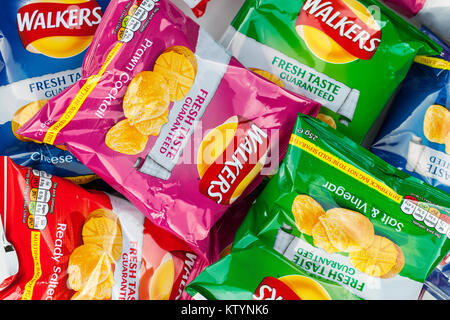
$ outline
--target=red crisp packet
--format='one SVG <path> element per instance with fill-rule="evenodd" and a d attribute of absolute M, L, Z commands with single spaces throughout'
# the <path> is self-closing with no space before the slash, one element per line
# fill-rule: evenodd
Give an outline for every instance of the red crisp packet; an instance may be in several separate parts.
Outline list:
<path fill-rule="evenodd" d="M 190 276 L 195 276 L 203 266 L 195 254 L 180 240 L 153 224 L 129 202 L 121 198 L 97 191 L 88 191 L 69 181 L 35 169 L 16 165 L 8 157 L 0 157 L 0 203 L 1 207 L 0 240 L 0 300 L 137 300 L 148 299 L 157 300 L 182 299 L 186 296 L 184 289 Z"/>

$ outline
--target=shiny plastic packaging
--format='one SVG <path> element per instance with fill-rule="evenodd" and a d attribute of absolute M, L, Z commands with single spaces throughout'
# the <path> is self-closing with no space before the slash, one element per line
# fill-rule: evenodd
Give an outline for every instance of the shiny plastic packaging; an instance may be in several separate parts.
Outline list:
<path fill-rule="evenodd" d="M 42 171 L 14 164 L 8 157 L 0 157 L 1 200 L 0 294 L 1 300 L 126 300 L 151 299 L 158 300 L 179 299 L 186 295 L 183 291 L 190 272 L 196 273 L 201 266 L 197 260 L 197 256 L 181 241 L 153 224 L 129 202 L 123 198 L 97 191 L 89 191 L 65 179 L 57 177 Z"/>
<path fill-rule="evenodd" d="M 19 130 L 20 134 L 52 144 L 64 143 L 73 154 L 95 173 L 138 207 L 152 222 L 173 233 L 188 243 L 203 260 L 208 262 L 217 258 L 217 248 L 211 244 L 210 229 L 230 206 L 249 194 L 261 181 L 265 174 L 273 173 L 286 151 L 291 130 L 298 112 L 316 116 L 318 109 L 318 103 L 290 92 L 247 70 L 209 35 L 169 1 L 140 1 L 118 0 L 108 7 L 84 61 L 81 80 L 45 105 L 39 113 Z"/>
<path fill-rule="evenodd" d="M 441 53 L 441 48 L 413 26 L 376 0 L 285 0 L 281 1 L 269 0 L 246 0 L 221 39 L 221 43 L 246 66 L 267 72 L 280 81 L 285 88 L 301 94 L 321 103 L 323 108 L 319 111 L 327 116 L 327 122 L 359 144 L 371 138 L 368 134 L 398 86 L 404 78 L 411 65 L 416 54 L 426 54 L 435 55 Z"/>
<path fill-rule="evenodd" d="M 383 0 L 386 4 L 406 17 L 411 19 L 412 22 L 426 27 L 434 32 L 448 44 L 450 44 L 450 2 L 447 0 Z"/>
<path fill-rule="evenodd" d="M 401 88 L 392 102 L 390 109 L 370 150 L 390 164 L 446 192 L 450 193 L 450 94 L 450 48 L 443 43 L 444 50 L 441 56 L 417 56 Z"/>
<path fill-rule="evenodd" d="M 215 238 L 219 252 L 219 258 L 221 258 L 229 253 L 231 249 L 235 234 L 245 218 L 252 205 L 267 184 L 270 178 L 265 178 L 256 188 L 253 192 L 230 207 L 214 226 L 211 233 Z"/>
<path fill-rule="evenodd" d="M 198 18 L 204 15 L 204 14 L 206 10 L 207 4 L 210 1 L 208 0 L 184 0 L 186 4 L 190 7 L 195 16 Z"/>
<path fill-rule="evenodd" d="M 0 12 L 1 27 L 0 56 L 0 134 L 2 138 L 0 142 L 0 155 L 8 155 L 18 164 L 28 166 L 64 177 L 72 178 L 76 183 L 86 183 L 94 178 L 93 174 L 62 146 L 57 147 L 42 144 L 17 135 L 17 129 L 33 116 L 43 105 L 48 100 L 55 96 L 74 83 L 81 77 L 81 67 L 83 59 L 104 11 L 110 0 L 21 0 L 19 1 L 5 1 Z"/>
<path fill-rule="evenodd" d="M 300 114 L 286 155 L 277 173 L 268 183 L 253 205 L 236 234 L 230 253 L 217 262 L 205 268 L 196 279 L 189 284 L 186 291 L 196 299 L 289 300 L 418 300 L 424 281 L 448 253 L 450 248 L 450 196 L 444 192 L 391 166 L 319 120 Z"/>
<path fill-rule="evenodd" d="M 433 271 L 430 276 L 426 279 L 422 293 L 422 297 L 425 292 L 431 293 L 432 297 L 438 300 L 450 300 L 450 252 L 443 261 Z"/>

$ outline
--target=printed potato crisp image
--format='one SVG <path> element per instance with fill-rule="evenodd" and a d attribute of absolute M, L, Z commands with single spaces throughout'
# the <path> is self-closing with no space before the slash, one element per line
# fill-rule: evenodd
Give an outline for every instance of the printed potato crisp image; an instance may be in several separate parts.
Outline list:
<path fill-rule="evenodd" d="M 169 106 L 169 84 L 165 77 L 161 73 L 150 71 L 144 71 L 135 76 L 130 82 L 124 97 L 123 104 L 123 111 L 130 124 L 133 125 L 142 121 L 149 120 L 159 117 L 166 111 Z"/>
<path fill-rule="evenodd" d="M 350 254 L 350 261 L 357 269 L 374 277 L 378 277 L 385 278 L 392 277 L 399 273 L 403 267 L 405 262 L 401 249 L 391 241 L 385 237 L 375 236 L 369 247 L 365 249 L 355 251 Z"/>
<path fill-rule="evenodd" d="M 164 51 L 157 59 L 155 63 L 154 71 L 163 75 L 169 86 L 169 96 L 171 101 L 177 101 L 185 98 L 185 97 L 194 83 L 197 71 L 197 62 L 194 53 L 184 46 L 173 46 Z"/>
<path fill-rule="evenodd" d="M 113 262 L 117 261 L 120 257 L 122 250 L 122 242 L 123 238 L 120 223 L 112 211 L 104 209 L 97 209 L 89 214 L 85 223 L 83 226 L 82 233 L 83 243 L 88 244 L 94 244 L 102 248 Z"/>
<path fill-rule="evenodd" d="M 69 259 L 68 272 L 68 283 L 71 289 L 78 291 L 83 291 L 96 287 L 107 279 L 111 271 L 111 262 L 106 252 L 99 246 L 92 244 L 86 244 L 78 247 L 72 252 Z"/>
<path fill-rule="evenodd" d="M 169 102 L 184 99 L 194 82 L 197 66 L 194 54 L 188 48 L 181 46 L 175 46 L 169 48 L 160 55 L 155 62 L 154 71 L 144 71 L 136 75 L 130 82 L 125 93 L 123 103 L 123 110 L 126 118 L 118 123 L 107 132 L 105 142 L 111 149 L 121 153 L 133 155 L 141 153 L 145 148 L 149 135 L 158 136 L 163 125 L 168 122 Z"/>
<path fill-rule="evenodd" d="M 22 107 L 16 111 L 11 121 L 11 130 L 18 140 L 27 141 L 35 141 L 17 135 L 16 132 L 19 128 L 32 118 L 47 102 L 47 98 L 42 100 L 34 101 Z"/>
<path fill-rule="evenodd" d="M 318 222 L 321 215 L 325 214 L 325 212 L 321 205 L 318 203 L 311 197 L 307 195 L 298 195 L 294 200 L 292 206 L 292 212 L 294 216 L 296 224 L 300 231 L 309 235 L 312 235 L 312 230 Z"/>
<path fill-rule="evenodd" d="M 143 135 L 149 135 L 158 136 L 164 124 L 168 123 L 168 108 L 163 114 L 156 118 L 148 120 L 145 120 L 135 124 L 134 127 Z"/>
<path fill-rule="evenodd" d="M 282 81 L 276 76 L 267 71 L 256 68 L 250 68 L 248 69 L 264 77 L 270 81 L 271 81 L 274 83 L 275 83 L 281 87 L 284 87 L 284 85 Z"/>
<path fill-rule="evenodd" d="M 362 248 L 367 248 L 373 241 L 374 235 L 373 226 L 369 219 L 358 212 L 342 208 L 334 208 L 326 211 L 326 213 L 319 217 L 319 221 L 323 227 L 327 236 L 328 240 L 335 249 L 336 247 L 338 251 L 349 252 L 356 251 Z"/>
<path fill-rule="evenodd" d="M 133 126 L 130 123 L 128 119 L 125 119 L 120 121 L 116 124 L 106 133 L 105 140 L 105 144 L 111 149 L 115 151 L 120 153 L 133 155 L 141 153 L 144 150 L 148 140 L 148 136 L 143 134 Z"/>
<path fill-rule="evenodd" d="M 317 299 L 328 300 L 413 300 L 418 298 L 426 279 L 450 249 L 450 203 L 448 194 L 404 173 L 388 164 L 320 120 L 300 114 L 292 134 L 288 151 L 276 175 L 272 177 L 251 207 L 247 215 L 237 231 L 232 242 L 231 252 L 203 270 L 188 286 L 186 290 L 194 299 L 281 300 Z"/>
<path fill-rule="evenodd" d="M 423 128 L 425 137 L 432 142 L 439 143 L 441 144 L 445 142 L 446 137 L 450 131 L 450 113 L 445 107 L 438 105 L 432 105 L 426 110 L 424 120 Z"/>

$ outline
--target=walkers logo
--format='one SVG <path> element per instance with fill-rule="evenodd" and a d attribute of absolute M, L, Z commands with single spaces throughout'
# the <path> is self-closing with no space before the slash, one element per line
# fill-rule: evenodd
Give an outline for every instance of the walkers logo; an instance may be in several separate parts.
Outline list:
<path fill-rule="evenodd" d="M 198 151 L 198 171 L 201 179 L 200 184 L 200 192 L 219 204 L 231 204 L 244 192 L 247 187 L 260 172 L 266 162 L 269 151 L 269 139 L 267 134 L 253 123 L 238 116 L 233 116 L 224 123 L 209 132 L 203 140 Z"/>
<path fill-rule="evenodd" d="M 318 57 L 327 62 L 339 64 L 351 62 L 360 59 L 367 60 L 371 59 L 378 47 L 381 41 L 381 29 L 367 8 L 359 2 L 355 0 L 306 0 L 298 16 L 296 24 L 296 31 L 305 42 L 309 49 Z"/>
<path fill-rule="evenodd" d="M 253 295 L 252 300 L 331 300 L 331 299 L 327 291 L 316 281 L 311 278 L 295 274 L 293 275 L 287 275 L 279 278 L 269 277 L 265 277 L 258 286 Z"/>
<path fill-rule="evenodd" d="M 301 300 L 295 292 L 286 284 L 281 280 L 271 277 L 265 277 L 261 283 L 258 286 L 251 300 Z"/>
<path fill-rule="evenodd" d="M 97 27 L 101 20 L 102 14 L 102 10 L 98 3 L 94 0 L 33 0 L 19 9 L 17 15 L 17 26 L 20 38 L 26 50 L 35 53 L 40 53 L 53 58 L 66 58 L 77 55 L 85 50 L 91 43 Z"/>

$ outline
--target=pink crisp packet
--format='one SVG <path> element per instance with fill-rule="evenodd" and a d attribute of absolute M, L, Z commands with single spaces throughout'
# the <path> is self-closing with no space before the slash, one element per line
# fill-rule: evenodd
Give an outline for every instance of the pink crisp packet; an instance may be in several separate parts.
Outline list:
<path fill-rule="evenodd" d="M 409 18 L 415 16 L 423 7 L 426 1 L 427 0 L 383 0 L 383 1 L 395 10 Z"/>
<path fill-rule="evenodd" d="M 237 199 L 246 197 L 256 188 L 266 174 L 272 174 L 283 157 L 298 113 L 315 116 L 320 106 L 316 102 L 290 92 L 246 69 L 209 35 L 168 0 L 119 0 L 111 2 L 105 13 L 84 61 L 81 80 L 50 101 L 20 130 L 19 134 L 50 144 L 64 144 L 83 163 L 134 204 L 153 222 L 187 242 L 200 257 L 196 260 L 210 263 L 218 258 L 219 251 L 210 234 L 211 228 Z M 190 89 L 179 99 L 168 104 L 168 116 L 161 115 L 155 107 L 163 104 L 160 97 L 126 118 L 124 108 L 124 96 L 133 79 L 142 72 L 152 72 L 164 75 L 168 83 L 178 79 L 184 89 L 189 85 Z M 180 63 L 180 56 L 190 60 L 195 67 L 195 78 L 192 84 L 181 67 L 165 68 Z M 139 123 L 157 126 L 158 121 L 163 124 L 154 135 L 144 135 L 136 131 Z M 171 52 L 156 71 L 155 61 L 164 53 Z M 153 82 L 145 92 L 155 92 L 156 87 L 166 88 L 159 82 Z M 120 130 L 118 123 L 128 122 L 128 130 Z M 140 94 L 134 93 L 134 100 L 139 102 Z"/>

